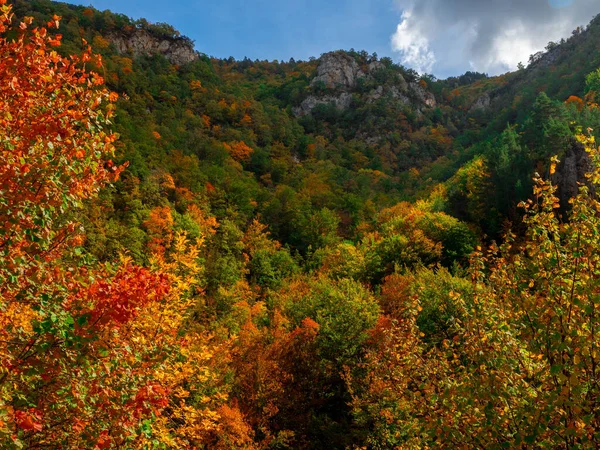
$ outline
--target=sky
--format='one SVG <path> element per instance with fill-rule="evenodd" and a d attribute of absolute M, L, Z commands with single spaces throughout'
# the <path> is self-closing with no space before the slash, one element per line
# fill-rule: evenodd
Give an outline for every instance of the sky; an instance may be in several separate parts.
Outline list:
<path fill-rule="evenodd" d="M 516 68 L 519 62 L 526 64 L 530 55 L 544 48 L 548 42 L 567 38 L 576 27 L 587 25 L 595 15 L 600 13 L 600 0 L 170 0 L 86 0 L 83 4 L 122 13 L 134 18 L 143 17 L 152 22 L 167 22 L 195 41 L 196 49 L 211 56 L 275 60 L 306 59 L 333 50 L 352 48 L 391 57 L 395 61 L 420 72 L 432 73 L 439 78 L 458 75 L 470 70 L 496 75 Z"/>

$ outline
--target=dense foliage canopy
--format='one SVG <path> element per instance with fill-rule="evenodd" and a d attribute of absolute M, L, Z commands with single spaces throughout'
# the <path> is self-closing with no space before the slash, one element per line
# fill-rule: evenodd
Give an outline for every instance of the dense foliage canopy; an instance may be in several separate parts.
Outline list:
<path fill-rule="evenodd" d="M 219 60 L 192 52 L 191 42 L 167 24 L 153 24 L 105 11 L 40 0 L 0 0 L 0 421 L 0 448 L 362 449 L 425 448 L 597 448 L 600 444 L 598 365 L 599 266 L 600 151 L 594 136 L 600 125 L 599 19 L 513 73 L 496 78 L 476 73 L 438 81 L 362 51 L 341 52 L 365 74 L 349 91 L 316 80 L 320 60 L 282 62 Z M 137 35 L 193 53 L 190 63 L 176 65 L 167 54 L 126 52 L 116 44 Z M 306 115 L 297 111 L 308 98 L 334 99 L 343 93 L 347 108 L 323 100 Z"/>

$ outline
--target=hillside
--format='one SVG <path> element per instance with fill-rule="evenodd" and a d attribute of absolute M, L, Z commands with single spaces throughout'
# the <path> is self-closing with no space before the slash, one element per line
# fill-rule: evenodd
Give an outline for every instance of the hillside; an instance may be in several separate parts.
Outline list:
<path fill-rule="evenodd" d="M 493 143 L 508 124 L 526 125 L 539 92 L 545 91 L 553 101 L 564 102 L 571 95 L 583 96 L 585 77 L 597 64 L 597 20 L 562 44 L 552 44 L 547 55 L 534 55 L 530 66 L 516 73 L 493 78 L 476 78 L 475 82 L 447 80 L 435 81 L 420 77 L 417 73 L 365 52 L 331 52 L 313 61 L 280 63 L 212 60 L 193 50 L 193 44 L 167 24 L 155 25 L 81 7 L 62 5 L 64 52 L 73 52 L 75 41 L 83 36 L 105 57 L 108 85 L 129 99 L 121 104 L 115 129 L 121 135 L 122 159 L 131 162 L 130 172 L 144 182 L 151 171 L 182 163 L 173 160 L 175 154 L 198 159 L 198 171 L 175 177 L 177 183 L 198 193 L 207 182 L 217 190 L 213 195 L 230 204 L 242 221 L 261 214 L 276 239 L 303 252 L 312 244 L 278 219 L 290 214 L 280 209 L 282 186 L 294 192 L 292 203 L 302 204 L 307 215 L 327 209 L 339 216 L 342 237 L 356 238 L 356 227 L 365 219 L 372 220 L 374 211 L 401 201 L 427 197 L 440 184 L 451 178 L 470 158 L 486 152 L 481 143 Z M 538 150 L 537 136 L 530 139 L 527 161 L 519 161 L 508 183 L 525 185 L 516 192 L 486 193 L 488 197 L 510 195 L 505 205 L 492 205 L 489 198 L 480 199 L 492 209 L 484 215 L 493 223 L 477 223 L 486 233 L 496 237 L 503 217 L 515 221 L 519 215 L 510 209 L 529 193 L 531 174 L 553 154 L 546 148 Z M 31 8 L 38 15 L 60 5 L 41 2 L 16 2 L 16 13 L 24 15 Z M 585 128 L 593 125 L 594 118 L 582 118 L 558 103 L 570 120 Z M 463 214 L 464 205 L 450 204 L 448 211 L 472 222 L 478 213 Z M 325 192 L 309 192 L 308 184 L 320 186 Z M 493 166 L 489 177 L 501 176 Z M 213 208 L 218 217 L 223 206 Z"/>
<path fill-rule="evenodd" d="M 595 448 L 599 441 L 596 362 L 598 297 L 598 159 L 594 135 L 600 130 L 600 17 L 532 58 L 528 66 L 496 78 L 473 72 L 440 81 L 364 51 L 334 50 L 307 61 L 274 62 L 212 58 L 170 25 L 48 0 L 0 1 L 0 76 L 9 81 L 0 87 L 0 143 L 5 166 L 0 169 L 0 417 L 0 448 L 20 448 L 381 449 L 394 448 Z"/>

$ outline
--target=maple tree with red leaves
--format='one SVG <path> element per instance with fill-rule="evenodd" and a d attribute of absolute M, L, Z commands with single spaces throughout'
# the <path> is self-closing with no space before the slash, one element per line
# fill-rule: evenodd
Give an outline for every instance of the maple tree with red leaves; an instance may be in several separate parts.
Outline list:
<path fill-rule="evenodd" d="M 228 448 L 226 441 L 249 442 L 248 429 L 238 408 L 226 406 L 227 395 L 219 394 L 200 404 L 185 400 L 210 384 L 217 394 L 221 388 L 208 365 L 213 355 L 205 337 L 190 328 L 188 314 L 192 304 L 189 292 L 198 293 L 198 246 L 190 246 L 184 234 L 173 238 L 170 222 L 154 223 L 170 216 L 169 208 L 157 209 L 147 224 L 158 244 L 152 268 L 140 267 L 126 257 L 100 266 L 81 246 L 85 238 L 77 213 L 84 201 L 94 201 L 103 187 L 116 180 L 127 165 L 114 164 L 116 136 L 109 131 L 118 95 L 105 89 L 103 78 L 89 68 L 102 69 L 102 61 L 84 41 L 84 52 L 78 56 L 61 57 L 54 48 L 62 39 L 55 31 L 61 18 L 55 15 L 45 28 L 32 28 L 33 19 L 25 18 L 15 27 L 12 7 L 0 0 L 0 31 L 17 38 L 0 37 L 0 78 L 9 82 L 0 84 L 0 243 L 0 448 L 146 448 L 150 447 L 191 448 L 210 442 L 213 448 Z M 202 232 L 210 233 L 216 221 L 190 209 Z"/>
<path fill-rule="evenodd" d="M 108 131 L 117 95 L 103 87 L 104 79 L 88 67 L 102 68 L 102 61 L 87 47 L 80 56 L 61 57 L 53 47 L 60 45 L 61 35 L 53 32 L 59 25 L 60 17 L 54 16 L 45 28 L 31 28 L 32 18 L 25 18 L 16 26 L 11 6 L 0 0 L 0 32 L 13 32 L 14 38 L 0 37 L 0 78 L 7 81 L 0 85 L 0 190 L 0 439 L 1 448 L 57 446 L 68 448 L 108 448 L 137 438 L 141 419 L 158 414 L 166 407 L 169 388 L 154 380 L 152 366 L 164 361 L 164 353 L 135 349 L 137 319 L 143 309 L 162 301 L 170 291 L 169 276 L 124 261 L 119 265 L 98 266 L 86 258 L 78 247 L 84 239 L 75 213 L 83 200 L 93 198 L 106 183 L 116 180 L 125 167 L 113 163 L 115 135 Z M 161 329 L 153 327 L 154 338 L 161 336 Z"/>
<path fill-rule="evenodd" d="M 476 99 L 499 88 L 510 92 L 512 74 L 491 78 L 478 74 L 437 82 L 382 59 L 379 71 L 358 83 L 347 112 L 325 104 L 298 118 L 294 110 L 312 95 L 330 96 L 314 79 L 320 60 L 304 62 L 228 61 L 200 56 L 189 64 L 171 64 L 167 55 L 124 55 L 114 39 L 121 33 L 191 44 L 168 25 L 51 1 L 0 0 L 0 323 L 0 448 L 264 449 L 287 448 L 598 448 L 598 288 L 599 204 L 584 187 L 568 206 L 554 196 L 554 187 L 537 178 L 525 218 L 513 217 L 513 205 L 528 192 L 532 168 L 544 173 L 549 152 L 562 152 L 580 123 L 597 128 L 600 71 L 590 74 L 584 97 L 580 77 L 570 56 L 517 95 L 498 93 L 484 110 L 467 112 Z M 481 251 L 483 235 L 500 238 L 503 218 L 517 219 L 517 236 L 507 234 L 504 245 Z M 436 95 L 440 107 L 426 108 L 413 95 L 403 96 L 403 77 L 409 92 L 416 85 Z M 367 74 L 378 58 L 362 52 L 344 52 Z M 596 140 L 578 135 L 594 167 L 600 167 Z M 498 113 L 493 122 L 510 122 L 503 134 L 486 128 L 487 117 Z M 534 93 L 544 84 L 555 94 L 541 94 L 532 108 Z M 597 169 L 586 180 L 598 190 L 600 176 Z M 549 168 L 550 175 L 561 175 L 556 157 Z"/>

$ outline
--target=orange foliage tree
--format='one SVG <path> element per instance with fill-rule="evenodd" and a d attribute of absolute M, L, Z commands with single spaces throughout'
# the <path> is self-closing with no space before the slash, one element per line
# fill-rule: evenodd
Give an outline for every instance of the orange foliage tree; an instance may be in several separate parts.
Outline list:
<path fill-rule="evenodd" d="M 171 209 L 167 206 L 153 208 L 150 212 L 148 220 L 144 222 L 150 238 L 150 247 L 153 252 L 164 252 L 165 246 L 169 245 L 172 239 L 172 229 L 174 222 L 171 212 Z"/>
<path fill-rule="evenodd" d="M 186 250 L 188 261 L 180 257 L 173 263 L 159 263 L 152 269 L 136 266 L 126 257 L 119 263 L 98 266 L 78 247 L 83 239 L 76 212 L 83 200 L 93 199 L 100 189 L 124 169 L 113 164 L 115 136 L 106 131 L 118 96 L 102 87 L 104 79 L 85 67 L 91 63 L 102 68 L 102 61 L 87 48 L 80 56 L 62 57 L 52 48 L 60 44 L 60 35 L 53 32 L 61 20 L 56 15 L 46 28 L 31 28 L 31 17 L 14 27 L 11 6 L 0 0 L 0 31 L 14 38 L 0 37 L 0 152 L 0 397 L 0 448 L 87 448 L 142 447 L 162 442 L 171 447 L 189 448 L 216 439 L 219 415 L 215 410 L 223 407 L 223 401 L 214 405 L 198 400 L 193 409 L 199 412 L 186 418 L 186 423 L 174 427 L 186 409 L 182 387 L 203 386 L 213 378 L 205 364 L 210 355 L 201 336 L 186 346 L 180 332 L 188 321 L 189 295 L 183 295 L 191 288 L 181 275 L 198 271 L 189 259 L 195 259 L 196 251 L 178 240 L 178 248 Z M 229 437 L 236 442 L 247 441 L 238 411 L 223 408 L 223 429 L 239 424 L 241 431 L 230 431 Z"/>
<path fill-rule="evenodd" d="M 480 248 L 473 258 L 471 270 L 471 288 L 436 292 L 442 308 L 438 309 L 437 318 L 444 328 L 435 341 L 427 340 L 423 327 L 419 325 L 425 304 L 422 292 L 411 293 L 405 286 L 405 279 L 389 279 L 383 292 L 395 320 L 380 321 L 377 347 L 369 353 L 365 364 L 366 378 L 356 383 L 348 376 L 354 398 L 355 418 L 371 430 L 367 439 L 369 447 L 376 448 L 597 448 L 600 444 L 598 413 L 598 350 L 600 343 L 597 330 L 600 288 L 599 223 L 600 204 L 590 188 L 600 188 L 600 151 L 592 138 L 578 137 L 586 146 L 595 167 L 589 178 L 589 186 L 582 186 L 578 195 L 571 200 L 567 221 L 560 220 L 557 213 L 560 207 L 555 187 L 539 178 L 535 178 L 534 199 L 524 203 L 526 235 L 520 243 L 509 233 L 502 247 L 492 246 L 485 254 Z M 550 172 L 554 172 L 557 161 L 554 157 Z"/>
<path fill-rule="evenodd" d="M 235 160 L 239 162 L 245 162 L 249 161 L 251 156 L 254 150 L 242 141 L 236 141 L 229 143 L 225 143 L 224 146 L 227 151 L 231 156 Z"/>
<path fill-rule="evenodd" d="M 575 105 L 576 108 L 580 111 L 582 110 L 585 105 L 585 102 L 579 97 L 575 96 L 571 96 L 564 102 L 568 105 Z"/>

